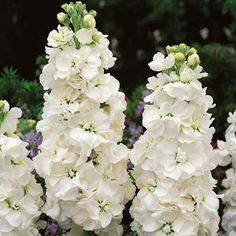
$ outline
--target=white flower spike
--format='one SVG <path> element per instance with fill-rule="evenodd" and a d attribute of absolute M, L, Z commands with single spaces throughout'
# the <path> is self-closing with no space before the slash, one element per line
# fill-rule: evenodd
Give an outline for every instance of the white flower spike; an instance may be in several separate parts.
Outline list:
<path fill-rule="evenodd" d="M 137 232 L 139 236 L 202 236 L 207 235 L 215 236 L 218 229 L 219 217 L 217 211 L 219 203 L 218 198 L 213 191 L 216 182 L 212 177 L 210 171 L 217 165 L 213 153 L 213 149 L 210 143 L 215 129 L 210 127 L 212 122 L 211 115 L 206 111 L 213 106 L 211 97 L 207 95 L 199 80 L 207 74 L 201 73 L 202 69 L 199 65 L 200 61 L 195 49 L 191 49 L 183 43 L 177 46 L 167 47 L 167 57 L 160 53 L 155 54 L 153 60 L 149 65 L 152 70 L 159 72 L 156 77 L 149 77 L 147 87 L 153 92 L 144 99 L 148 103 L 145 107 L 143 115 L 143 123 L 146 131 L 135 144 L 131 154 L 131 160 L 134 165 L 133 176 L 139 191 L 133 202 L 130 211 L 133 218 L 132 229 Z"/>
<path fill-rule="evenodd" d="M 125 204 L 132 199 L 135 189 L 127 172 L 127 163 L 131 153 L 123 144 L 116 144 L 122 140 L 125 117 L 123 113 L 126 107 L 124 94 L 119 91 L 119 82 L 104 70 L 113 66 L 115 59 L 108 47 L 109 43 L 106 36 L 99 32 L 95 27 L 94 11 L 87 12 L 84 4 L 77 2 L 63 5 L 66 15 L 63 22 L 64 26 L 59 26 L 57 31 L 53 30 L 49 35 L 47 52 L 49 61 L 43 70 L 40 80 L 45 89 L 51 91 L 44 94 L 45 101 L 42 119 L 36 127 L 43 134 L 43 141 L 39 155 L 34 160 L 34 165 L 39 175 L 45 179 L 47 191 L 47 200 L 43 211 L 61 224 L 71 229 L 68 235 L 82 235 L 83 230 L 88 231 L 93 231 L 98 235 L 106 235 L 121 236 L 124 230 L 120 224 Z"/>

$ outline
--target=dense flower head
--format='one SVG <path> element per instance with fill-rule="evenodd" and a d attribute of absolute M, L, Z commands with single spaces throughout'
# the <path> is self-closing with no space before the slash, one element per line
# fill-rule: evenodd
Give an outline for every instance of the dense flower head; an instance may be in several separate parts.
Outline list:
<path fill-rule="evenodd" d="M 45 102 L 41 121 L 38 122 L 37 129 L 42 133 L 43 139 L 38 156 L 34 160 L 34 165 L 39 175 L 45 179 L 47 200 L 43 210 L 50 217 L 71 229 L 69 235 L 78 235 L 84 231 L 94 231 L 100 235 L 122 235 L 123 230 L 120 224 L 125 205 L 133 196 L 135 190 L 127 172 L 127 164 L 130 157 L 130 151 L 122 144 L 118 144 L 122 139 L 124 124 L 124 112 L 126 108 L 125 95 L 119 91 L 119 82 L 111 75 L 105 71 L 114 65 L 115 59 L 108 47 L 109 43 L 107 36 L 96 30 L 95 11 L 87 11 L 85 4 L 79 2 L 62 5 L 65 12 L 58 15 L 59 25 L 57 30 L 53 30 L 49 35 L 46 51 L 48 58 L 48 63 L 44 68 L 40 78 L 41 83 L 47 91 L 44 96 Z"/>
<path fill-rule="evenodd" d="M 167 58 L 161 53 L 156 53 L 149 65 L 152 70 L 159 72 L 156 76 L 149 77 L 147 87 L 152 92 L 143 99 L 146 103 L 143 114 L 143 125 L 147 130 L 134 145 L 131 155 L 131 161 L 134 166 L 133 176 L 139 191 L 133 202 L 130 212 L 134 219 L 132 227 L 138 234 L 147 236 L 156 235 L 160 236 L 195 235 L 215 235 L 218 229 L 219 217 L 217 211 L 219 203 L 218 198 L 213 191 L 216 182 L 212 177 L 210 171 L 216 167 L 218 159 L 216 158 L 210 143 L 215 129 L 210 126 L 213 120 L 207 110 L 214 106 L 212 97 L 206 94 L 206 88 L 203 88 L 199 80 L 208 74 L 202 72 L 203 68 L 199 65 L 200 60 L 195 49 L 183 44 L 167 47 Z"/>
<path fill-rule="evenodd" d="M 236 111 L 233 113 L 229 113 L 229 116 L 227 120 L 230 125 L 227 129 L 225 135 L 225 141 L 218 141 L 217 144 L 220 149 L 216 150 L 216 151 L 221 158 L 221 165 L 224 166 L 230 165 L 230 168 L 225 171 L 226 178 L 222 180 L 222 184 L 225 189 L 222 194 L 224 195 L 222 199 L 224 204 L 225 204 L 224 213 L 222 217 L 222 226 L 226 232 L 231 235 L 234 235 L 233 232 L 230 234 L 231 230 L 236 232 L 236 174 L 236 134 L 235 136 L 236 128 Z"/>
<path fill-rule="evenodd" d="M 0 101 L 1 111 L 1 120 L 0 127 L 1 131 L 0 138 L 0 209 L 0 235 L 4 236 L 19 235 L 29 236 L 38 235 L 38 231 L 36 225 L 36 220 L 41 214 L 40 209 L 43 202 L 41 198 L 42 194 L 42 189 L 40 185 L 36 183 L 35 177 L 30 173 L 33 169 L 33 164 L 31 160 L 27 158 L 28 152 L 26 148 L 27 144 L 18 138 L 14 133 L 16 130 L 17 124 L 17 120 L 21 115 L 21 110 L 18 108 L 9 108 L 7 101 Z"/>

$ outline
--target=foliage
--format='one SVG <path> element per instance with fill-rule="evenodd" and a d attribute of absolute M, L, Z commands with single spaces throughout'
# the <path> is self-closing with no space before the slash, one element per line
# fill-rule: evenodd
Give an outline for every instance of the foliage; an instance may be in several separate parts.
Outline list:
<path fill-rule="evenodd" d="M 35 73 L 36 78 L 40 78 L 39 77 L 42 71 L 43 66 L 47 64 L 47 59 L 45 55 L 38 55 L 36 58 L 36 62 L 35 62 L 37 67 Z"/>
<path fill-rule="evenodd" d="M 38 119 L 42 110 L 43 100 L 43 89 L 39 83 L 39 82 L 35 80 L 31 81 L 25 80 L 19 75 L 17 70 L 12 67 L 5 67 L 0 74 L 0 99 L 9 101 L 10 105 L 20 107 L 23 111 L 23 118 Z"/>
<path fill-rule="evenodd" d="M 30 134 L 35 130 L 37 121 L 32 119 L 26 119 L 22 118 L 18 120 L 20 121 L 19 122 L 17 128 L 17 134 L 20 138 L 21 137 L 24 135 Z"/>
<path fill-rule="evenodd" d="M 144 131 L 144 127 L 142 125 L 142 113 L 144 109 L 144 103 L 143 99 L 145 95 L 146 95 L 148 91 L 146 90 L 144 85 L 140 84 L 142 85 L 140 85 L 136 87 L 131 95 L 130 100 L 127 96 L 127 101 L 126 120 L 125 125 L 126 127 L 123 134 L 123 143 L 127 145 L 130 148 L 132 148 L 134 143 L 137 141 L 140 136 Z"/>
<path fill-rule="evenodd" d="M 214 43 L 203 46 L 199 44 L 193 44 L 198 50 L 200 57 L 202 60 L 202 64 L 206 72 L 208 72 L 208 77 L 204 79 L 203 83 L 208 89 L 209 94 L 213 96 L 214 102 L 217 105 L 212 110 L 213 116 L 215 119 L 213 126 L 216 128 L 215 139 L 222 139 L 227 126 L 227 121 L 228 113 L 234 111 L 236 108 L 236 51 L 231 47 L 227 47 L 222 45 L 218 43 Z"/>

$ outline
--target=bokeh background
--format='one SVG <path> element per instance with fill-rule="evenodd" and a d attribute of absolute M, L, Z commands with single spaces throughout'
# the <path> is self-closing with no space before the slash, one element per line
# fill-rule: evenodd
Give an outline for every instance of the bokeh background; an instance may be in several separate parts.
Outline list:
<path fill-rule="evenodd" d="M 216 106 L 212 111 L 215 118 L 214 125 L 217 131 L 214 138 L 223 138 L 224 132 L 227 125 L 226 120 L 228 112 L 236 110 L 236 0 L 148 0 L 144 1 L 138 0 L 88 0 L 83 2 L 87 4 L 88 8 L 98 11 L 97 22 L 97 28 L 109 36 L 111 43 L 110 47 L 117 58 L 117 63 L 110 72 L 120 81 L 122 89 L 130 99 L 136 99 L 142 89 L 134 90 L 139 85 L 145 84 L 147 77 L 152 74 L 147 65 L 156 51 L 163 51 L 166 46 L 183 42 L 197 48 L 205 71 L 209 73 L 209 77 L 201 82 L 208 87 L 208 93 L 213 96 Z M 0 0 L 0 53 L 0 98 L 9 100 L 12 105 L 17 105 L 23 108 L 26 117 L 38 119 L 41 110 L 43 92 L 38 82 L 38 78 L 42 66 L 45 62 L 44 57 L 44 50 L 48 33 L 58 25 L 56 15 L 60 10 L 60 4 L 70 1 L 52 0 L 31 1 L 27 0 Z"/>

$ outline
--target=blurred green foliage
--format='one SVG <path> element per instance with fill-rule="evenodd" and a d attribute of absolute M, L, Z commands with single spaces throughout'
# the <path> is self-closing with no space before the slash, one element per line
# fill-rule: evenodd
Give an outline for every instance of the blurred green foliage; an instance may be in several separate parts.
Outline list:
<path fill-rule="evenodd" d="M 44 92 L 42 87 L 37 80 L 28 81 L 30 80 L 25 80 L 18 74 L 17 70 L 12 67 L 5 67 L 1 73 L 0 71 L 0 100 L 7 100 L 10 104 L 11 107 L 16 106 L 21 108 L 23 112 L 23 118 L 28 119 L 34 119 L 39 120 L 42 109 L 43 103 L 43 94 Z"/>
<path fill-rule="evenodd" d="M 228 125 L 226 120 L 229 112 L 233 112 L 236 108 L 236 51 L 234 48 L 225 46 L 218 43 L 213 43 L 202 46 L 199 44 L 193 44 L 197 48 L 205 71 L 208 72 L 208 77 L 201 79 L 204 86 L 208 87 L 207 93 L 213 96 L 216 106 L 211 111 L 215 119 L 212 125 L 216 128 L 216 132 L 214 138 L 222 139 L 225 131 Z"/>

